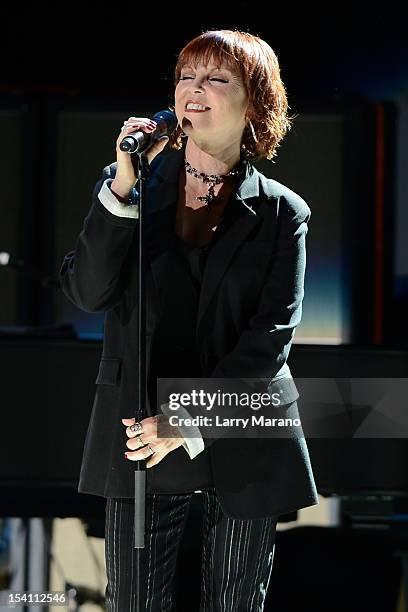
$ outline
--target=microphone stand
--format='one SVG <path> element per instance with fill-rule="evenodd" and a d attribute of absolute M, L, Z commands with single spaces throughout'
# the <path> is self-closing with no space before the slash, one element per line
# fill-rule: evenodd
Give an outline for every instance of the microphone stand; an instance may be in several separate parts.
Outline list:
<path fill-rule="evenodd" d="M 138 160 L 139 210 L 138 288 L 138 352 L 138 372 L 137 376 L 138 386 L 138 391 L 136 415 L 136 422 L 140 422 L 145 416 L 146 396 L 147 392 L 146 375 L 146 310 L 145 287 L 146 256 L 144 222 L 145 215 L 144 210 L 145 182 L 149 174 L 149 165 L 145 154 L 141 152 L 138 156 Z M 135 503 L 134 510 L 134 547 L 136 551 L 136 583 L 135 587 L 136 597 L 136 611 L 141 612 L 145 609 L 145 602 L 141 602 L 140 573 L 141 566 L 140 559 L 140 549 L 145 548 L 145 522 L 146 500 L 146 468 L 144 460 L 138 460 L 135 467 L 134 478 L 135 487 L 134 492 Z"/>

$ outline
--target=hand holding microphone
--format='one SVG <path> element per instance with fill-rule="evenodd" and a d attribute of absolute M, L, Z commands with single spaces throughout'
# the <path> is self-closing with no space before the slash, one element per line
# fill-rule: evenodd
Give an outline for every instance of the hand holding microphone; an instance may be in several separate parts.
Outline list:
<path fill-rule="evenodd" d="M 175 129 L 177 122 L 174 112 L 169 110 L 162 110 L 155 114 L 151 120 L 146 120 L 155 126 L 155 130 L 150 134 L 143 131 L 139 131 L 124 137 L 120 145 L 121 150 L 131 153 L 135 152 L 139 154 L 146 151 L 159 140 L 164 136 L 168 137 Z"/>
<path fill-rule="evenodd" d="M 135 185 L 137 181 L 135 170 L 130 153 L 137 152 L 141 152 L 145 153 L 149 165 L 157 155 L 163 150 L 169 139 L 169 136 L 176 127 L 177 121 L 175 114 L 169 110 L 165 110 L 155 114 L 152 119 L 146 118 L 130 117 L 124 123 L 116 143 L 117 167 L 116 176 L 111 185 L 111 190 L 121 199 L 126 200 L 131 190 Z"/>

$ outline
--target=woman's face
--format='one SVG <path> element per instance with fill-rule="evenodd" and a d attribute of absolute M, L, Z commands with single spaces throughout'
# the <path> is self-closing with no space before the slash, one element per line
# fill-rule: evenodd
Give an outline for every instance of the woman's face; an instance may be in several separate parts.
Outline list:
<path fill-rule="evenodd" d="M 223 64 L 219 67 L 211 62 L 207 65 L 200 63 L 195 66 L 186 65 L 182 68 L 180 78 L 175 91 L 175 110 L 178 121 L 184 132 L 197 143 L 204 142 L 229 146 L 235 142 L 240 146 L 243 131 L 246 123 L 245 116 L 248 104 L 247 92 L 238 69 Z"/>

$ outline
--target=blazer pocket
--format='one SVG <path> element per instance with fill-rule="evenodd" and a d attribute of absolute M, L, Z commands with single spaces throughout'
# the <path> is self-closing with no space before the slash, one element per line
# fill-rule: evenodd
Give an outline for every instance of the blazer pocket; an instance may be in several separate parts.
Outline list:
<path fill-rule="evenodd" d="M 118 358 L 107 358 L 103 357 L 100 362 L 98 374 L 96 379 L 95 384 L 110 385 L 118 385 L 120 379 L 122 359 Z"/>

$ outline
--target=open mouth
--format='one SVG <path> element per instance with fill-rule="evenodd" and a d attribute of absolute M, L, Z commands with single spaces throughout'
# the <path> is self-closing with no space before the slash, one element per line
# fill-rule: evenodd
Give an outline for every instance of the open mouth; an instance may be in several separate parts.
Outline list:
<path fill-rule="evenodd" d="M 192 123 L 191 122 L 188 118 L 184 117 L 183 117 L 181 126 L 183 130 L 184 129 L 187 127 L 192 127 Z"/>
<path fill-rule="evenodd" d="M 197 103 L 188 102 L 185 107 L 185 112 L 196 112 L 194 113 L 207 112 L 211 108 Z"/>

